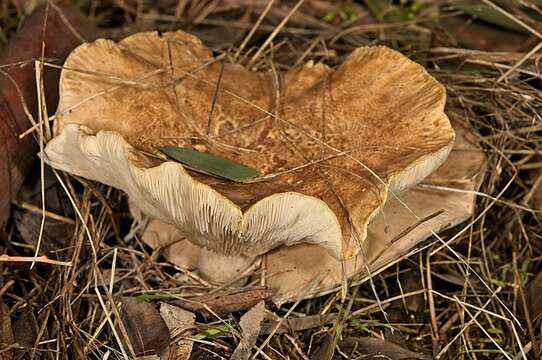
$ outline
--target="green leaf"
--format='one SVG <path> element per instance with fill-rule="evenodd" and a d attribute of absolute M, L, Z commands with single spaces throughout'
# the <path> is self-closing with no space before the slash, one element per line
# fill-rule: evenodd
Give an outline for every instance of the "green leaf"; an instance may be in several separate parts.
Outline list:
<path fill-rule="evenodd" d="M 201 339 L 211 338 L 217 335 L 230 332 L 233 331 L 233 327 L 231 325 L 227 324 L 219 324 L 221 325 L 211 326 L 205 330 L 195 335 L 193 338 L 197 340 L 203 340 Z"/>
<path fill-rule="evenodd" d="M 168 156 L 184 165 L 188 168 L 195 171 L 223 178 L 237 182 L 242 182 L 260 175 L 258 171 L 252 168 L 224 158 L 211 154 L 197 151 L 192 149 L 177 147 L 162 147 L 158 149 Z"/>

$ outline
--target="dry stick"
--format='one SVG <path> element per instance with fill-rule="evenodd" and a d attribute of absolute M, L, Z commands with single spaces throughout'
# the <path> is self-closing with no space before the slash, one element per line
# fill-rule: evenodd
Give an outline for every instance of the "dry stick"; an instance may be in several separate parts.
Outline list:
<path fill-rule="evenodd" d="M 102 296 L 98 288 L 98 279 L 106 292 L 107 299 L 111 304 L 111 310 L 119 320 L 118 323 L 120 330 L 126 341 L 126 345 L 133 359 L 137 358 L 136 357 L 131 341 L 129 337 L 121 316 L 119 312 L 116 304 L 111 294 L 105 284 L 105 282 L 100 271 L 96 268 L 94 268 L 94 288 L 100 302 L 100 303 L 106 312 L 107 310 L 103 301 Z M 116 337 L 119 335 L 113 325 L 112 320 L 109 321 L 109 322 Z M 124 346 L 122 342 L 119 342 L 119 344 L 124 355 L 125 353 Z M 120 341 L 120 337 L 116 340 Z M 127 360 L 129 358 L 125 355 Z M 108 319 L 111 319 L 110 315 Z"/>
<path fill-rule="evenodd" d="M 30 111 L 27 105 L 21 89 L 18 84 L 12 76 L 8 73 L 3 70 L 0 69 L 0 74 L 4 76 L 11 82 L 15 89 L 17 93 L 20 103 L 23 108 L 23 110 L 28 119 L 33 125 L 33 126 L 37 126 L 36 121 Z"/>
<path fill-rule="evenodd" d="M 45 263 L 55 265 L 66 266 L 70 266 L 72 265 L 71 261 L 62 261 L 50 259 L 46 255 L 30 257 L 26 256 L 11 256 L 4 254 L 0 256 L 0 262 L 29 262 L 36 263 L 34 262 Z"/>
<path fill-rule="evenodd" d="M 260 16 L 255 23 L 243 41 L 236 53 L 234 54 L 233 59 L 235 61 L 237 60 L 240 54 L 245 47 L 248 43 L 265 17 L 272 6 L 275 0 L 269 0 L 269 1 Z"/>
<path fill-rule="evenodd" d="M 260 56 L 265 49 L 273 40 L 276 36 L 281 30 L 304 1 L 305 0 L 299 0 L 295 6 L 291 10 L 283 20 L 277 26 L 274 30 L 266 40 L 247 64 L 247 68 L 250 68 Z"/>
<path fill-rule="evenodd" d="M 294 337 L 293 337 L 287 333 L 284 334 L 284 335 L 289 342 L 293 345 L 294 349 L 299 355 L 303 360 L 310 360 L 308 356 L 303 353 L 303 351 Z"/>
<path fill-rule="evenodd" d="M 387 313 L 382 306 L 383 304 L 380 299 L 373 280 L 373 276 L 371 271 L 367 263 L 367 259 L 364 252 L 362 247 L 360 247 L 360 251 L 362 255 L 365 268 L 366 271 L 368 275 L 369 284 L 370 284 L 372 291 L 375 296 L 379 309 L 382 313 L 383 314 L 386 321 L 390 328 L 392 333 L 393 333 L 394 330 L 389 320 L 388 314 Z"/>
<path fill-rule="evenodd" d="M 0 299 L 4 294 L 15 282 L 15 280 L 11 279 L 0 288 Z"/>
<path fill-rule="evenodd" d="M 46 218 L 45 199 L 45 175 L 44 152 L 44 143 L 45 139 L 43 125 L 39 126 L 39 137 L 38 141 L 39 145 L 40 161 L 40 187 L 42 207 L 41 206 L 42 215 L 39 232 L 35 253 L 35 257 L 37 257 L 39 253 L 43 236 Z M 42 76 L 43 72 L 42 62 L 35 60 L 35 70 L 38 106 L 38 120 L 40 124 L 43 124 L 43 119 L 47 117 L 47 110 L 43 90 L 43 80 Z M 42 41 L 42 57 L 43 55 L 45 45 Z M 30 267 L 31 271 L 35 264 L 33 261 Z M 45 20 L 46 22 L 48 11 L 48 5 Z"/>
<path fill-rule="evenodd" d="M 294 68 L 299 66 L 304 60 L 307 56 L 307 55 L 311 53 L 315 46 L 322 40 L 323 40 L 323 37 L 320 36 L 315 39 L 312 42 L 297 59 L 293 66 Z"/>
<path fill-rule="evenodd" d="M 111 269 L 110 281 L 109 288 L 108 290 L 111 296 L 113 295 L 113 288 L 115 275 L 117 259 L 117 254 L 118 250 L 116 247 L 114 248 L 112 264 Z"/>
<path fill-rule="evenodd" d="M 498 69 L 506 69 L 508 74 L 515 70 L 521 74 L 524 74 L 538 78 L 541 74 L 525 69 L 518 69 L 517 67 L 523 63 L 524 61 L 529 60 L 527 59 L 535 53 L 530 52 L 520 59 L 521 64 L 516 63 L 516 64 L 511 66 L 499 63 L 492 62 L 476 59 L 471 59 L 467 58 L 465 61 L 468 63 L 494 67 Z M 491 90 L 485 89 L 485 91 L 497 91 L 495 90 Z"/>
<path fill-rule="evenodd" d="M 90 337 L 86 344 L 84 348 L 84 353 L 86 353 L 91 346 L 93 346 L 94 343 L 104 327 L 108 320 L 107 315 L 98 326 L 95 331 L 93 335 L 89 334 L 88 334 Z M 112 288 L 114 281 L 114 277 L 116 264 L 117 252 L 117 248 L 115 248 L 113 254 L 112 269 L 110 279 L 110 284 L 109 291 L 112 295 Z"/>
<path fill-rule="evenodd" d="M 360 285 L 354 287 L 349 301 L 345 310 L 342 314 L 340 312 L 336 324 L 342 329 L 346 323 L 351 312 L 353 304 L 357 295 Z M 337 330 L 337 326 L 334 326 L 333 346 L 334 349 L 337 344 L 337 340 L 340 334 L 338 334 Z M 387 315 L 384 311 L 384 315 L 387 320 Z M 379 308 L 383 311 L 382 307 Z M 391 325 L 388 320 L 388 324 Z M 391 329 L 393 333 L 393 328 L 391 328 Z"/>
<path fill-rule="evenodd" d="M 467 302 L 461 300 L 454 295 L 455 296 L 449 296 L 439 292 L 435 290 L 432 290 L 433 293 L 444 299 L 459 303 L 460 305 L 480 311 L 484 313 L 485 314 L 490 315 L 498 319 L 502 320 L 506 322 L 511 322 L 511 319 L 507 318 L 507 317 L 490 310 L 483 309 L 482 307 L 471 304 Z"/>

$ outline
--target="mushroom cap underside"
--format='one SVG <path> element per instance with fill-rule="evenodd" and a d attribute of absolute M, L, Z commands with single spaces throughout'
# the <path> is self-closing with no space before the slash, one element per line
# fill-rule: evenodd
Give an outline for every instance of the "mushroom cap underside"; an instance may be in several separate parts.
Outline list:
<path fill-rule="evenodd" d="M 303 241 L 321 245 L 337 258 L 354 256 L 367 233 L 367 225 L 384 204 L 390 191 L 398 192 L 417 183 L 436 169 L 446 158 L 453 144 L 454 133 L 444 112 L 445 89 L 419 65 L 393 50 L 384 47 L 358 48 L 335 71 L 324 65 L 311 63 L 283 74 L 275 72 L 252 72 L 236 64 L 222 63 L 195 37 L 179 31 L 162 34 L 154 32 L 136 34 L 116 43 L 105 39 L 82 45 L 69 56 L 62 70 L 56 128 L 57 136 L 46 146 L 47 161 L 54 167 L 123 189 L 146 212 L 166 222 L 175 224 L 195 243 L 221 253 L 256 256 L 282 243 L 292 244 Z M 186 171 L 180 164 L 168 161 L 148 168 L 141 165 L 139 150 L 157 155 L 160 146 L 188 147 L 215 154 L 258 169 L 263 176 L 249 183 L 236 183 Z"/>

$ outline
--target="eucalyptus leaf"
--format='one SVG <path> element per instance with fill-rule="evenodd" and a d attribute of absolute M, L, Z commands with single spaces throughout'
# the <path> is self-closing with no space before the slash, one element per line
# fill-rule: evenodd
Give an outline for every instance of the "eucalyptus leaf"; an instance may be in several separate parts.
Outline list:
<path fill-rule="evenodd" d="M 453 2 L 453 6 L 469 15 L 480 19 L 491 24 L 510 30 L 512 30 L 521 33 L 529 34 L 528 30 L 502 13 L 488 5 L 483 4 L 478 1 L 468 0 Z"/>
<path fill-rule="evenodd" d="M 187 148 L 175 147 L 162 147 L 158 149 L 171 158 L 181 163 L 191 170 L 223 178 L 237 182 L 243 182 L 260 175 L 258 171 L 245 165 L 211 154 Z"/>

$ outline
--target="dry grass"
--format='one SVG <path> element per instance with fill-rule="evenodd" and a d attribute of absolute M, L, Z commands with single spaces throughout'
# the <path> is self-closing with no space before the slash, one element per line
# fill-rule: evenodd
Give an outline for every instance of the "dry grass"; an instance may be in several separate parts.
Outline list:
<path fill-rule="evenodd" d="M 374 287 L 362 285 L 348 289 L 344 303 L 339 292 L 269 310 L 278 316 L 334 313 L 336 320 L 321 326 L 288 334 L 262 335 L 256 346 L 262 351 L 257 358 L 309 358 L 322 343 L 326 333 L 343 337 L 372 335 L 406 343 L 411 350 L 444 359 L 534 359 L 541 343 L 540 322 L 531 322 L 524 300 L 525 285 L 542 267 L 542 216 L 530 210 L 533 185 L 542 167 L 542 98 L 540 90 L 539 52 L 501 53 L 463 49 L 441 24 L 441 19 L 457 16 L 458 12 L 441 3 L 438 14 L 433 7 L 411 18 L 376 24 L 362 5 L 345 1 L 349 7 L 322 0 L 300 2 L 278 1 L 266 8 L 266 1 L 187 1 L 159 0 L 150 5 L 141 1 L 81 1 L 78 6 L 103 29 L 104 35 L 117 38 L 146 29 L 183 29 L 197 34 L 220 54 L 228 50 L 242 63 L 264 70 L 273 62 L 278 69 L 286 69 L 309 60 L 335 65 L 356 46 L 383 44 L 397 48 L 423 64 L 448 88 L 447 114 L 473 126 L 488 156 L 489 165 L 472 220 L 441 235 L 448 247 L 438 242 L 373 277 Z M 118 191 L 55 172 L 52 182 L 55 186 L 47 190 L 47 199 L 77 210 L 67 210 L 52 217 L 71 226 L 69 236 L 53 246 L 42 243 L 51 258 L 70 261 L 71 266 L 36 263 L 32 271 L 26 263 L 8 262 L 2 266 L 3 287 L 0 292 L 13 320 L 35 318 L 32 352 L 23 356 L 52 359 L 61 358 L 122 358 L 130 353 L 121 340 L 123 333 L 115 325 L 118 311 L 113 298 L 120 295 L 135 296 L 145 294 L 191 297 L 213 291 L 211 286 L 185 270 L 175 269 L 138 240 L 124 195 Z M 193 358 L 218 355 L 227 357 L 240 339 L 232 333 L 224 332 L 220 336 L 205 338 L 197 343 Z M 31 257 L 35 249 L 24 242 L 14 220 L 10 223 L 4 245 L 6 254 Z M 236 324 L 239 313 L 226 318 L 198 318 L 198 327 L 192 334 L 201 333 L 212 323 Z M 342 348 L 340 340 L 334 358 L 357 358 L 355 350 Z M 20 207 L 19 212 L 40 213 L 39 208 Z M 437 46 L 430 46 L 432 37 L 436 37 Z M 258 29 L 252 26 L 261 20 Z"/>

